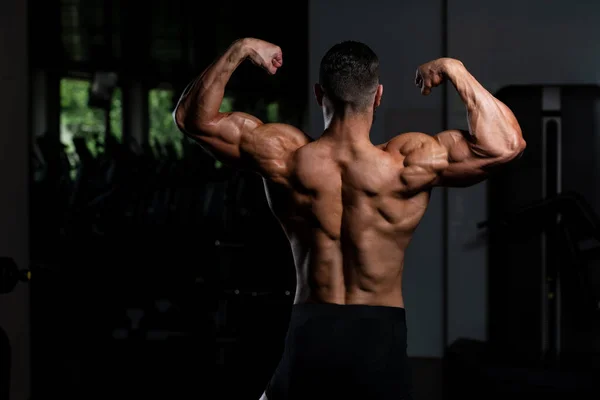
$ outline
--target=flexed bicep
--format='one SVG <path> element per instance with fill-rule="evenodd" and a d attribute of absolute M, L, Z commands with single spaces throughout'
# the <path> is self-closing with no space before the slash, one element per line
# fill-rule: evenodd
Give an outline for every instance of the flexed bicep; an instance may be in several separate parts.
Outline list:
<path fill-rule="evenodd" d="M 221 118 L 215 122 L 202 127 L 204 133 L 193 137 L 199 143 L 216 158 L 225 162 L 235 167 L 255 172 L 270 180 L 281 181 L 287 179 L 293 154 L 300 147 L 308 143 L 311 139 L 300 130 L 290 125 L 273 123 L 265 124 L 257 118 L 240 112 L 222 114 Z"/>
<path fill-rule="evenodd" d="M 486 151 L 486 149 L 480 147 L 472 136 L 469 131 L 455 130 L 448 130 L 440 133 L 435 137 L 441 147 L 445 149 L 448 159 L 447 166 L 439 171 L 436 185 L 440 186 L 459 187 L 464 187 L 473 185 L 485 180 L 496 167 L 504 164 L 521 154 L 516 152 L 500 153 L 498 154 Z"/>
<path fill-rule="evenodd" d="M 486 155 L 477 153 L 470 142 L 469 132 L 460 130 L 448 130 L 438 134 L 435 138 L 446 152 L 448 160 L 447 166 L 439 171 L 436 185 L 440 186 L 463 187 L 473 185 L 480 182 L 486 178 L 493 164 L 493 160 Z"/>
<path fill-rule="evenodd" d="M 185 133 L 217 159 L 236 167 L 243 167 L 242 153 L 241 145 L 245 137 L 253 135 L 254 130 L 263 125 L 262 121 L 251 115 L 239 112 L 222 113 L 216 118 L 205 123 L 195 125 L 192 129 L 188 128 Z"/>
<path fill-rule="evenodd" d="M 437 171 L 438 176 L 434 183 L 441 186 L 467 186 L 483 181 L 495 167 L 508 163 L 520 155 L 526 147 L 519 124 L 511 110 L 491 94 L 474 78 L 460 61 L 448 58 L 441 58 L 422 65 L 418 68 L 415 82 L 423 94 L 428 95 L 432 88 L 447 80 L 452 83 L 465 105 L 469 127 L 469 131 L 451 130 L 445 131 L 435 136 L 439 146 L 447 155 L 447 166 Z"/>
<path fill-rule="evenodd" d="M 432 188 L 436 186 L 457 187 L 464 187 L 474 185 L 486 179 L 494 168 L 507 162 L 508 157 L 517 157 L 515 153 L 501 154 L 489 153 L 479 147 L 468 131 L 454 130 L 447 130 L 433 136 L 422 133 L 407 133 L 398 136 L 387 144 L 387 148 L 398 154 L 402 161 L 402 166 L 400 173 L 402 183 L 407 193 L 414 193 Z"/>

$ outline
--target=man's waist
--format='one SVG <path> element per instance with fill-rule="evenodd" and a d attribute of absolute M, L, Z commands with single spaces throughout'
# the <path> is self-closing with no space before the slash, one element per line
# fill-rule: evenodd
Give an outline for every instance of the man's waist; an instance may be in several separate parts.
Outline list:
<path fill-rule="evenodd" d="M 383 287 L 366 290 L 354 285 L 353 287 L 334 285 L 323 286 L 303 284 L 300 281 L 296 289 L 294 304 L 331 304 L 343 306 L 379 306 L 397 308 L 404 308 L 404 304 L 401 287 L 401 282 L 396 282 L 393 284 L 387 284 Z"/>
<path fill-rule="evenodd" d="M 378 318 L 400 320 L 405 320 L 405 309 L 401 307 L 382 305 L 360 304 L 345 304 L 327 303 L 302 302 L 296 303 L 292 306 L 292 315 L 299 317 L 309 317 L 330 316 L 336 318 L 344 317 L 357 318 Z"/>

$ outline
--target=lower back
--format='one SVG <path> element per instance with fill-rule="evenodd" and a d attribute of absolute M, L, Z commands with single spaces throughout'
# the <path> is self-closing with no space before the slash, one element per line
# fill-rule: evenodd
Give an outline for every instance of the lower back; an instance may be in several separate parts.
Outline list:
<path fill-rule="evenodd" d="M 324 286 L 308 289 L 302 286 L 308 286 L 306 282 L 297 282 L 297 292 L 294 303 L 296 304 L 309 303 L 327 303 L 345 305 L 370 305 L 375 306 L 404 307 L 404 303 L 401 288 L 393 291 L 377 292 L 366 291 L 357 286 L 353 286 L 333 289 L 329 287 Z"/>
<path fill-rule="evenodd" d="M 359 245 L 324 239 L 313 241 L 310 251 L 303 246 L 293 246 L 297 280 L 295 303 L 325 303 L 374 305 L 400 307 L 404 306 L 402 294 L 402 276 L 404 260 L 404 248 L 395 241 L 391 243 L 383 237 L 376 241 Z"/>

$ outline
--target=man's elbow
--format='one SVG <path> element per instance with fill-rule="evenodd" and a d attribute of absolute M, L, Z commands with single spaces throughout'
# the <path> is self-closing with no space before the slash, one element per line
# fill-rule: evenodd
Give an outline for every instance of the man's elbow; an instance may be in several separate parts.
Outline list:
<path fill-rule="evenodd" d="M 181 132 L 186 136 L 194 138 L 198 136 L 210 136 L 215 129 L 218 121 L 217 119 L 208 121 L 201 120 L 193 113 L 188 112 L 184 106 L 178 106 L 173 112 L 173 118 L 176 125 Z"/>
<path fill-rule="evenodd" d="M 520 129 L 516 129 L 510 137 L 506 144 L 505 150 L 503 153 L 502 158 L 507 162 L 520 157 L 525 150 L 527 145 L 526 142 L 522 136 Z"/>
<path fill-rule="evenodd" d="M 176 125 L 180 132 L 189 137 L 193 136 L 199 133 L 202 129 L 197 120 L 189 113 L 185 107 L 178 105 L 173 112 L 173 118 Z"/>
<path fill-rule="evenodd" d="M 524 152 L 527 146 L 527 144 L 525 140 L 521 137 L 519 141 L 519 144 L 517 149 L 516 150 L 516 156 L 517 158 L 521 156 Z"/>
<path fill-rule="evenodd" d="M 178 104 L 174 110 L 172 114 L 173 119 L 176 125 L 181 132 L 185 134 L 186 132 L 186 122 L 188 118 L 185 111 L 183 107 L 182 107 Z"/>

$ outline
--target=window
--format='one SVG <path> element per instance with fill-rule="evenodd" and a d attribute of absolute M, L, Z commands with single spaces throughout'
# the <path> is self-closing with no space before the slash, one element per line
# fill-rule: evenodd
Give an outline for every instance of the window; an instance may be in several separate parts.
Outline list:
<path fill-rule="evenodd" d="M 159 147 L 171 144 L 175 149 L 180 158 L 182 155 L 182 136 L 173 120 L 172 114 L 175 104 L 173 98 L 173 91 L 166 89 L 153 89 L 149 91 L 149 110 L 149 144 L 160 154 Z"/>
<path fill-rule="evenodd" d="M 76 161 L 76 156 L 73 139 L 77 137 L 83 137 L 91 153 L 95 156 L 103 151 L 103 147 L 105 140 L 105 115 L 104 110 L 92 108 L 88 105 L 88 94 L 90 87 L 90 82 L 86 80 L 63 78 L 60 83 L 61 108 L 60 127 L 60 140 L 66 147 L 67 154 L 72 161 Z M 109 118 L 111 134 L 121 141 L 122 137 L 122 114 L 121 91 L 117 88 L 113 94 Z"/>
<path fill-rule="evenodd" d="M 276 101 L 267 105 L 266 110 L 267 117 L 267 121 L 271 123 L 280 121 L 279 120 L 279 105 Z"/>

